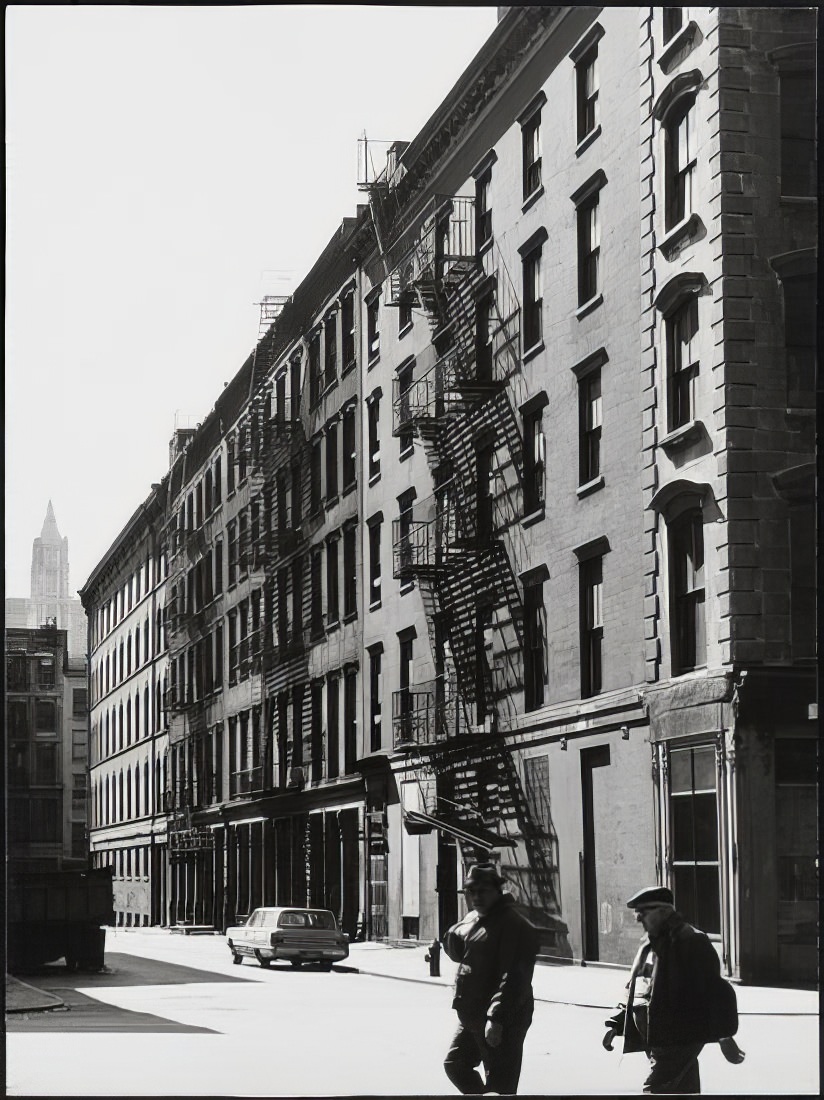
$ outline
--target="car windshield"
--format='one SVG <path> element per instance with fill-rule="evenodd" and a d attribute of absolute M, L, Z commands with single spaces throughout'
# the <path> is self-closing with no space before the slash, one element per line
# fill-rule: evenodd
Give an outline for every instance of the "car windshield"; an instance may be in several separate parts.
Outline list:
<path fill-rule="evenodd" d="M 279 920 L 279 927 L 289 927 L 328 930 L 336 930 L 336 923 L 333 914 L 327 911 L 297 911 L 293 910 L 281 913 Z"/>

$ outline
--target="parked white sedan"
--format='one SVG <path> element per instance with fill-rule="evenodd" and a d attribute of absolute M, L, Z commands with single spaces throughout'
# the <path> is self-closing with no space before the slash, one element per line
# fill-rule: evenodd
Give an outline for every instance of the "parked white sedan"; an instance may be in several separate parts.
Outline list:
<path fill-rule="evenodd" d="M 227 929 L 227 943 L 232 955 L 233 964 L 241 964 L 244 957 L 254 958 L 264 967 L 268 967 L 275 958 L 289 961 L 296 969 L 306 963 L 318 963 L 322 969 L 331 970 L 333 963 L 347 958 L 349 953 L 348 936 L 339 930 L 333 913 L 327 910 L 289 907 L 268 907 L 254 910 L 244 925 Z"/>

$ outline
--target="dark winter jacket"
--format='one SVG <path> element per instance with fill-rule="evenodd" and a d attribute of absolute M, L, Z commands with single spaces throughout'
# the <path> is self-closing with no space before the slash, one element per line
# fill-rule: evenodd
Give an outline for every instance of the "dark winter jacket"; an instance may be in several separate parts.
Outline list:
<path fill-rule="evenodd" d="M 659 935 L 652 939 L 644 937 L 631 969 L 627 1001 L 605 1025 L 624 1035 L 624 1051 L 629 1052 L 697 1042 L 713 1042 L 722 1037 L 714 1032 L 712 1001 L 718 994 L 720 964 L 718 956 L 706 934 L 686 923 L 678 913 L 674 913 Z M 639 995 L 646 975 L 650 981 L 648 1003 Z"/>
<path fill-rule="evenodd" d="M 447 931 L 443 939 L 443 946 L 448 956 L 459 964 L 455 984 L 453 1006 L 462 1018 L 478 1021 L 488 1019 L 503 1024 L 530 1024 L 533 1008 L 532 978 L 538 947 L 538 936 L 535 927 L 514 908 L 514 898 L 505 893 L 484 917 L 474 910 Z"/>

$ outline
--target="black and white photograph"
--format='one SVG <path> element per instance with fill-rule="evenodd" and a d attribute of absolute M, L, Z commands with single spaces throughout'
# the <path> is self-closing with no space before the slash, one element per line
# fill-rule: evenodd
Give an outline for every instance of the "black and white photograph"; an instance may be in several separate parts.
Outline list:
<path fill-rule="evenodd" d="M 6 5 L 5 739 L 6 873 L 5 1079 L 8 1097 L 252 1097 L 820 1095 L 817 631 L 818 11 L 816 6 Z"/>

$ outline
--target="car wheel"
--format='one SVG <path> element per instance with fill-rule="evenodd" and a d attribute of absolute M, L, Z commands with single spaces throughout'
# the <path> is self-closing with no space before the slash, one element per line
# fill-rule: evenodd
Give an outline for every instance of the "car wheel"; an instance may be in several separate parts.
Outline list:
<path fill-rule="evenodd" d="M 232 954 L 232 961 L 234 965 L 239 965 L 242 963 L 243 959 L 242 955 L 234 952 Z"/>
<path fill-rule="evenodd" d="M 261 967 L 266 968 L 270 968 L 272 960 L 269 958 L 265 958 L 259 957 L 258 960 Z"/>
<path fill-rule="evenodd" d="M 330 972 L 333 966 L 332 962 L 320 962 L 319 965 L 320 970 L 326 972 Z"/>
<path fill-rule="evenodd" d="M 299 969 L 303 966 L 303 960 L 290 960 L 292 968 Z"/>

